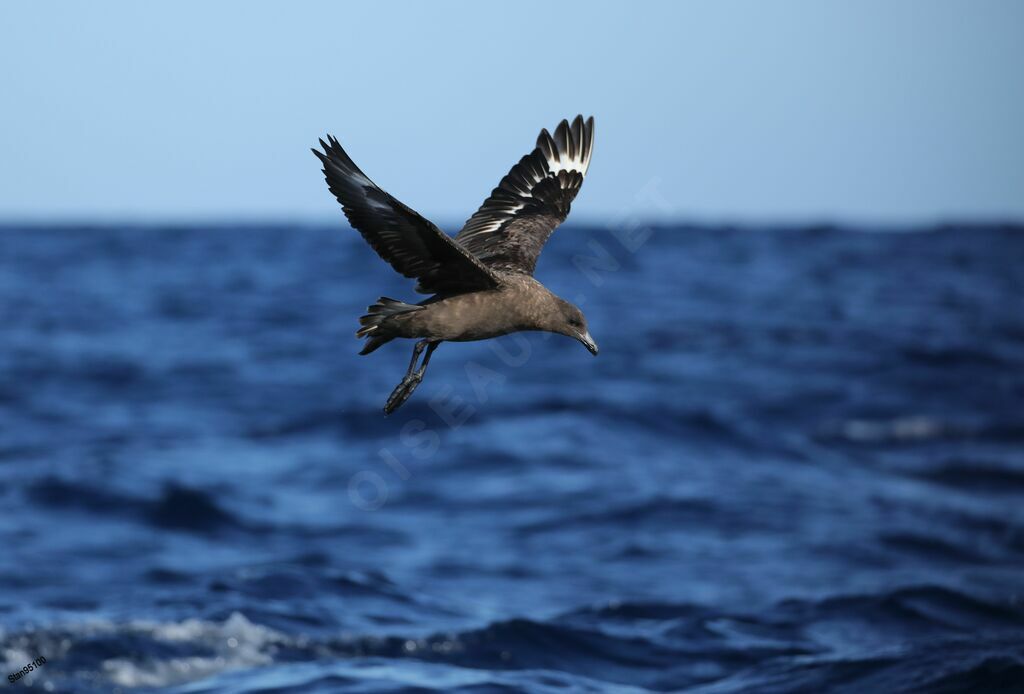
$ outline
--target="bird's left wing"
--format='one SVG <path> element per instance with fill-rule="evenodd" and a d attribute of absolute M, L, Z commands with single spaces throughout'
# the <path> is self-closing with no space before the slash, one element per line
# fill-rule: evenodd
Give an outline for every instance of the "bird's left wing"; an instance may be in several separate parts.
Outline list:
<path fill-rule="evenodd" d="M 330 190 L 342 205 L 345 215 L 353 226 L 385 261 L 404 276 L 418 279 L 416 290 L 423 293 L 446 293 L 453 294 L 496 288 L 498 284 L 497 278 L 485 265 L 432 223 L 378 187 L 357 167 L 335 138 L 328 136 L 328 142 L 320 141 L 324 151 L 312 150 L 320 160 Z"/>
<path fill-rule="evenodd" d="M 564 119 L 551 136 L 546 129 L 541 131 L 535 149 L 520 160 L 509 172 L 458 234 L 455 239 L 489 267 L 532 274 L 541 250 L 552 232 L 568 215 L 571 203 L 580 189 L 589 166 L 593 147 L 594 121 L 592 117 L 585 121 L 578 115 L 571 125 Z"/>

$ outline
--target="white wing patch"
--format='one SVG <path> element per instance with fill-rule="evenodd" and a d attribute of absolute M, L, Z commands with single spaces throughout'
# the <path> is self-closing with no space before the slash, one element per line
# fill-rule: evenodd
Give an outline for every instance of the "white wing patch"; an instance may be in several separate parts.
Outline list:
<path fill-rule="evenodd" d="M 578 147 L 572 152 L 562 151 L 558 150 L 552 151 L 548 148 L 542 148 L 549 171 L 551 175 L 556 175 L 561 171 L 575 171 L 585 176 L 589 166 L 592 149 L 584 152 L 582 147 Z"/>
<path fill-rule="evenodd" d="M 543 180 L 558 177 L 560 172 L 575 172 L 585 177 L 590 163 L 593 146 L 593 119 L 583 120 L 582 116 L 577 116 L 571 124 L 564 120 L 556 128 L 553 136 L 545 129 L 539 134 L 534 151 L 513 168 L 476 214 L 470 218 L 459 236 L 460 241 L 467 242 L 471 239 L 487 235 L 500 229 L 505 223 L 533 201 L 533 189 Z"/>
<path fill-rule="evenodd" d="M 562 170 L 569 171 L 576 171 L 585 176 L 589 165 L 589 158 L 576 157 L 572 158 L 568 157 L 564 159 L 557 157 L 546 157 L 549 170 L 554 174 Z"/>

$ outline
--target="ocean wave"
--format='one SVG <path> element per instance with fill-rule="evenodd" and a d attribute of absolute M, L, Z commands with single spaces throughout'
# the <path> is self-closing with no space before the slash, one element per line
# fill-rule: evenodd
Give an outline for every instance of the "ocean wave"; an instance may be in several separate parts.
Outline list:
<path fill-rule="evenodd" d="M 202 680 L 221 673 L 289 663 L 323 662 L 346 682 L 364 681 L 367 664 L 406 661 L 444 665 L 456 672 L 484 671 L 500 682 L 506 671 L 557 672 L 564 678 L 657 690 L 707 686 L 706 691 L 741 691 L 745 686 L 789 692 L 840 681 L 852 688 L 883 690 L 911 677 L 936 688 L 959 680 L 986 683 L 1006 682 L 1024 669 L 1024 604 L 982 599 L 942 585 L 907 586 L 878 595 L 841 595 L 812 600 L 784 600 L 761 612 L 726 612 L 702 605 L 665 603 L 622 603 L 575 610 L 545 621 L 518 619 L 496 622 L 481 628 L 419 636 L 313 635 L 292 633 L 258 623 L 238 611 L 220 621 L 196 619 L 160 623 L 143 620 L 85 623 L 5 634 L 0 641 L 9 669 L 33 653 L 47 653 L 48 665 L 33 676 L 36 681 L 61 686 L 163 687 Z M 952 654 L 938 670 L 936 653 Z"/>
<path fill-rule="evenodd" d="M 33 483 L 26 490 L 27 495 L 34 503 L 54 509 L 84 510 L 94 514 L 133 518 L 162 529 L 199 533 L 210 533 L 228 530 L 246 530 L 251 528 L 235 515 L 223 509 L 212 495 L 204 491 L 173 482 L 166 483 L 157 498 L 146 498 L 108 489 L 101 486 L 70 482 L 50 475 Z"/>

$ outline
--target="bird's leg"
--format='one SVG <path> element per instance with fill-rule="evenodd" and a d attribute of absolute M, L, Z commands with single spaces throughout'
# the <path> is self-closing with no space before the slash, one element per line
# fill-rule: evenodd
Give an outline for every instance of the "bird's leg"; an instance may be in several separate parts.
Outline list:
<path fill-rule="evenodd" d="M 423 340 L 416 343 L 407 373 L 389 396 L 384 409 L 386 415 L 390 414 L 399 408 L 411 395 L 422 380 L 431 355 L 440 343 L 440 341 Z M 418 358 L 426 347 L 426 353 L 419 369 L 415 370 Z"/>
<path fill-rule="evenodd" d="M 410 377 L 413 373 L 418 360 L 426 345 L 428 344 L 426 340 L 422 340 L 415 343 L 411 360 L 406 373 L 406 378 Z"/>
<path fill-rule="evenodd" d="M 428 343 L 425 356 L 422 363 L 418 371 L 418 377 L 422 379 L 430 359 L 433 352 L 439 345 L 441 341 L 434 341 L 429 343 Z"/>

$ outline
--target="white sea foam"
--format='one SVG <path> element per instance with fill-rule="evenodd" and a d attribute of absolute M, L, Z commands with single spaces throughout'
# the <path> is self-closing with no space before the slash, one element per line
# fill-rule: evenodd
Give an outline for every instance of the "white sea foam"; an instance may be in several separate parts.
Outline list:
<path fill-rule="evenodd" d="M 161 687 L 200 679 L 225 671 L 271 664 L 279 646 L 305 647 L 305 643 L 268 627 L 252 623 L 243 614 L 235 612 L 222 622 L 209 621 L 191 618 L 176 622 L 161 622 L 138 620 L 122 623 L 99 621 L 76 624 L 43 631 L 27 632 L 2 639 L 2 655 L 7 672 L 15 671 L 37 656 L 37 651 L 47 653 L 49 667 L 45 666 L 30 674 L 34 680 L 45 686 L 53 683 L 54 678 L 81 677 L 91 679 L 97 675 L 116 687 Z M 132 659 L 117 657 L 106 659 L 99 664 L 99 673 L 69 672 L 61 669 L 59 662 L 72 644 L 110 635 L 139 640 L 193 645 L 204 654 L 168 658 Z"/>
<path fill-rule="evenodd" d="M 155 661 L 136 661 L 120 658 L 106 659 L 102 665 L 103 673 L 115 684 L 127 687 L 157 687 L 206 677 L 225 670 L 259 666 L 271 663 L 277 646 L 290 641 L 288 637 L 270 628 L 252 623 L 243 614 L 235 612 L 222 623 L 193 619 L 170 623 L 134 622 L 129 624 L 129 630 L 137 634 L 146 635 L 158 641 L 199 644 L 211 650 L 214 655 L 181 657 Z"/>

